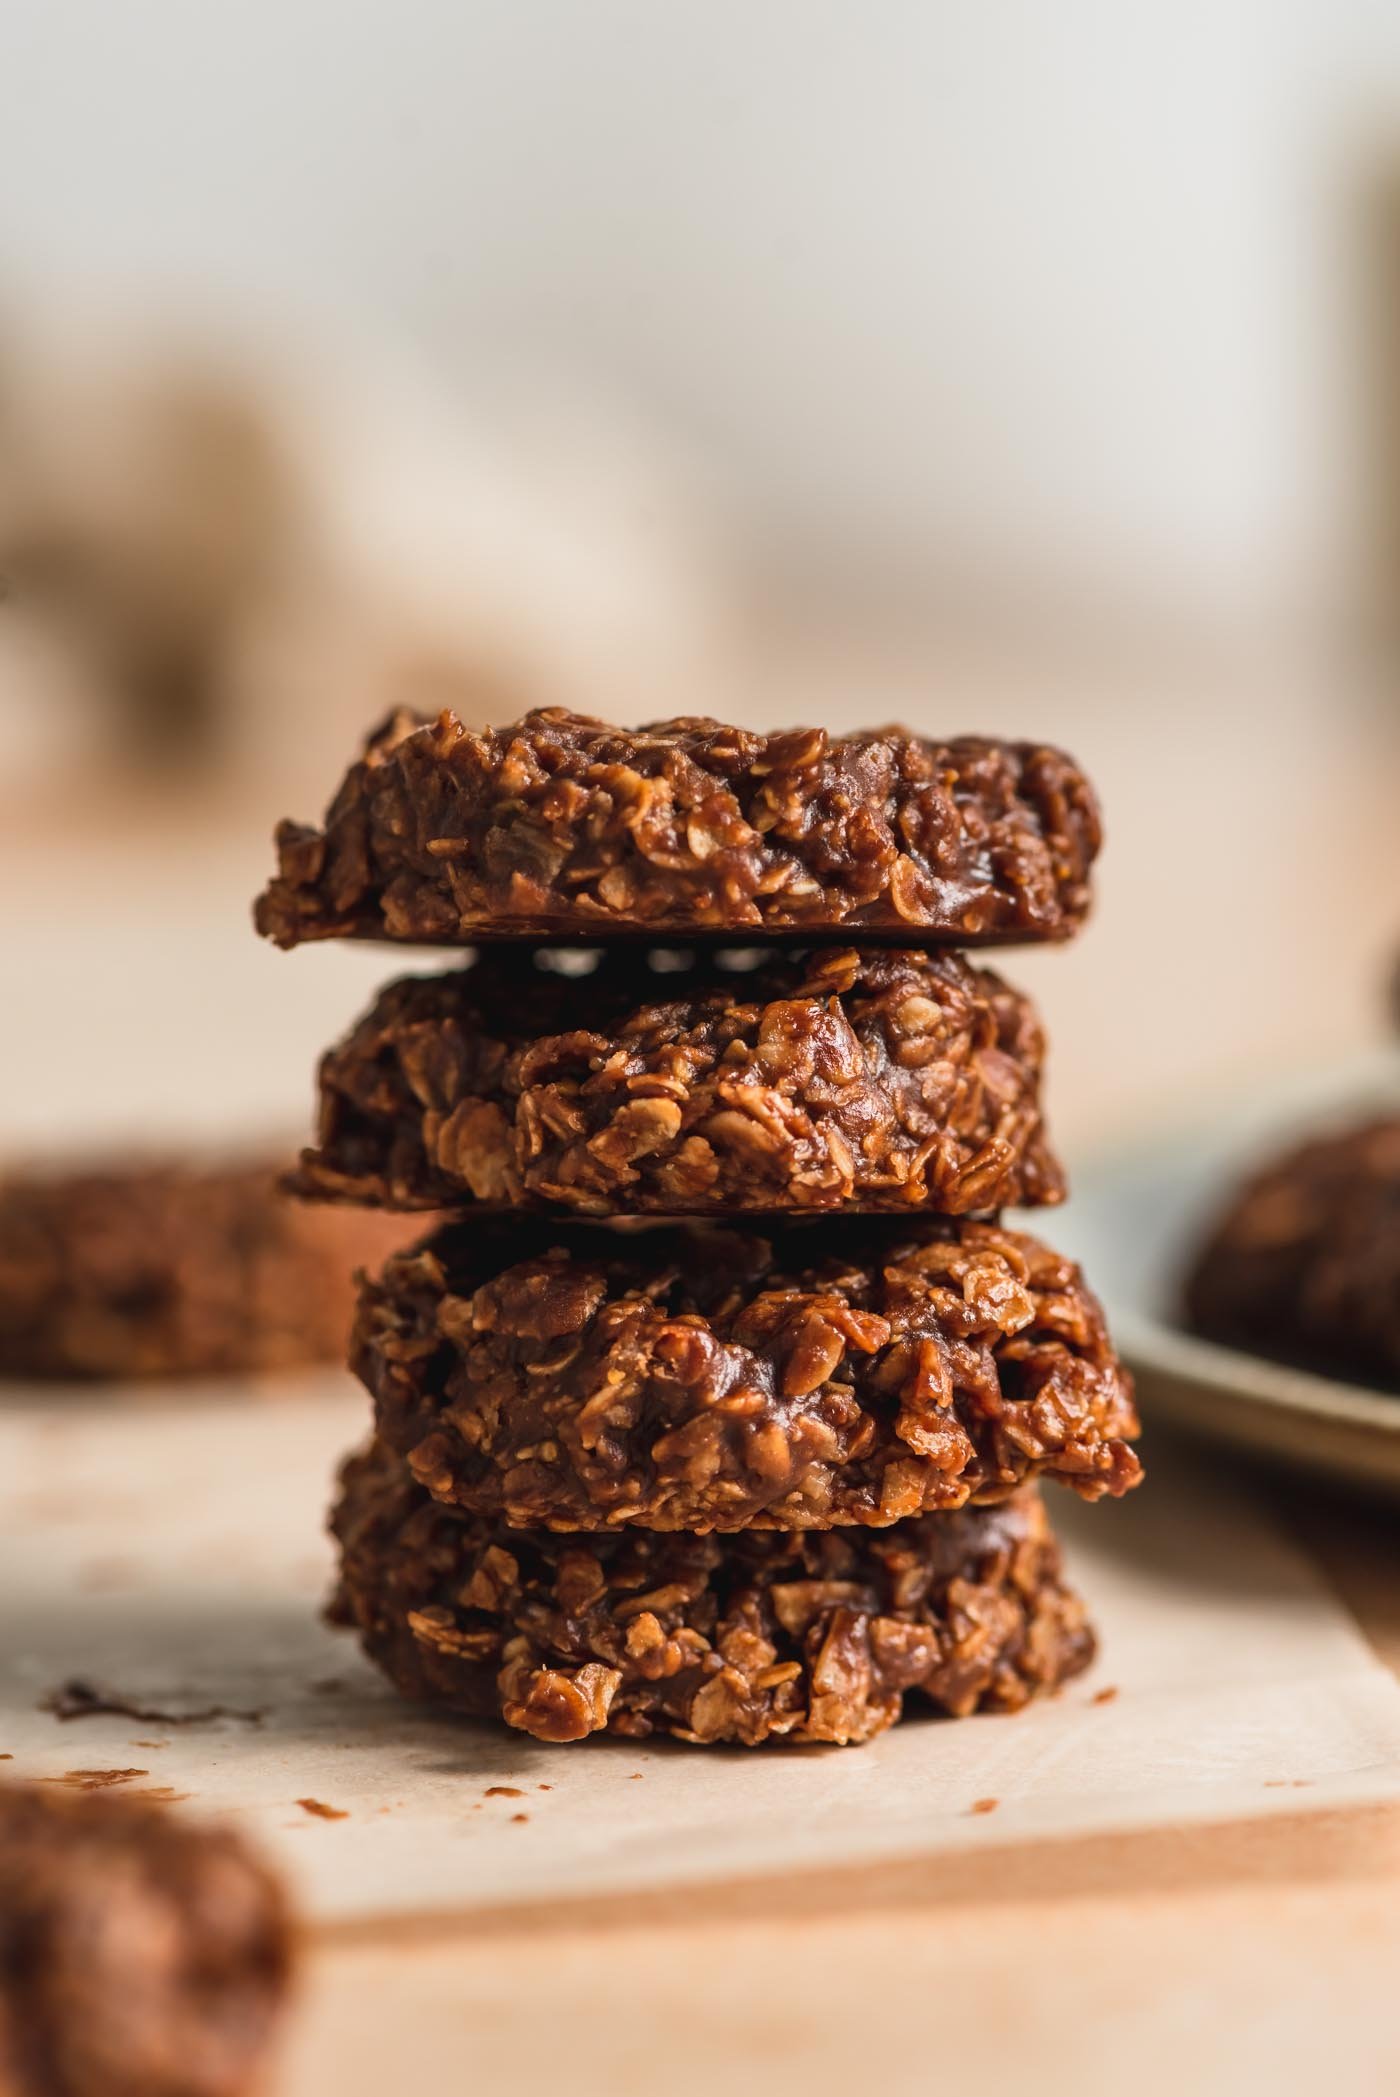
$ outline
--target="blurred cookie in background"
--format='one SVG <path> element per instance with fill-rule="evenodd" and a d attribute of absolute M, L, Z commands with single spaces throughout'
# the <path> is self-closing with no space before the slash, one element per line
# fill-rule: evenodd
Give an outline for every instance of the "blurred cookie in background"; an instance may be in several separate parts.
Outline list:
<path fill-rule="evenodd" d="M 274 1161 L 239 1163 L 153 1157 L 48 1167 L 38 1164 L 0 1174 L 0 1377 L 116 1381 L 273 1372 L 345 1359 L 358 1268 L 376 1266 L 424 1228 L 424 1221 L 303 1205 L 280 1193 Z"/>
<path fill-rule="evenodd" d="M 1400 1116 L 1388 1114 L 1307 1139 L 1257 1170 L 1234 1196 L 1200 1249 L 1185 1285 L 1188 1322 L 1203 1336 L 1330 1377 L 1400 1392 Z"/>
<path fill-rule="evenodd" d="M 234 1832 L 174 1815 L 168 1804 L 40 1784 L 0 1783 L 0 2089 L 9 2097 L 243 2097 L 266 2087 L 265 2071 L 288 1995 L 294 1960 L 293 1927 L 286 1895 L 267 1867 Z"/>
<path fill-rule="evenodd" d="M 401 359 L 353 357 L 335 344 L 200 342 L 159 327 L 77 326 L 34 314 L 0 338 L 0 779 L 90 780 L 100 800 L 105 766 L 127 792 L 134 775 L 289 793 L 319 783 L 312 756 L 398 705 L 451 706 L 478 723 L 548 703 L 649 713 L 693 711 L 735 613 L 693 467 L 635 419 L 590 397 L 473 375 L 469 394 Z"/>
<path fill-rule="evenodd" d="M 0 572 L 5 576 L 9 625 L 20 628 L 23 654 L 9 683 L 9 707 L 59 707 L 70 744 L 164 771 L 198 762 L 222 743 L 230 658 L 240 623 L 292 563 L 296 501 L 291 466 L 265 399 L 228 369 L 175 357 L 110 369 L 98 353 L 86 364 L 35 362 L 12 343 L 0 361 Z"/>

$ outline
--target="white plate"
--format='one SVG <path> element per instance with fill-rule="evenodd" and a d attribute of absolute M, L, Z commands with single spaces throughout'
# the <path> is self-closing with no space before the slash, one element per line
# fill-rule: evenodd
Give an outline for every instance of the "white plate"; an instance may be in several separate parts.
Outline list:
<path fill-rule="evenodd" d="M 1117 1344 L 1137 1375 L 1146 1425 L 1167 1420 L 1273 1461 L 1321 1471 L 1374 1492 L 1400 1497 L 1400 1397 L 1279 1365 L 1196 1337 L 1180 1323 L 1180 1283 L 1204 1228 L 1251 1163 L 1308 1132 L 1400 1106 L 1400 1057 L 1379 1055 L 1325 1076 L 1281 1086 L 1192 1131 L 1077 1178 L 1074 1199 L 1053 1231 L 1054 1242 L 1080 1260 L 1109 1314 Z"/>

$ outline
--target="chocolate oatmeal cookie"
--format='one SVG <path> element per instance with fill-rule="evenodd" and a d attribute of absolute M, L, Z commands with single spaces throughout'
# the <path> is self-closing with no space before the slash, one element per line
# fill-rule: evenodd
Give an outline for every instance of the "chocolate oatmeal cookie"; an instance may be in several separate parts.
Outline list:
<path fill-rule="evenodd" d="M 569 1530 L 639 1525 L 658 1530 L 815 1529 L 844 1524 L 883 1525 L 918 1513 L 999 1499 L 1037 1473 L 1064 1481 L 1088 1498 L 1125 1492 L 1141 1474 L 1128 1440 L 1138 1431 L 1130 1379 L 1112 1351 L 1099 1308 L 1073 1265 L 1025 1234 L 959 1219 L 900 1225 L 872 1217 L 738 1231 L 704 1225 L 633 1232 L 502 1219 L 448 1226 L 363 1287 L 350 1362 L 374 1398 L 378 1431 L 436 1498 L 511 1523 Z"/>
<path fill-rule="evenodd" d="M 471 970 L 394 982 L 321 1065 L 319 1135 L 292 1184 L 309 1196 L 404 1209 L 460 1207 L 472 1202 L 607 1214 L 692 1214 L 844 1209 L 962 1213 L 1057 1202 L 1064 1177 L 1045 1140 L 1039 1101 L 1045 1040 L 1031 1003 L 956 954 L 830 948 L 805 957 L 775 953 L 747 972 L 708 958 L 613 947 L 586 977 L 552 968 L 548 954 L 505 946 L 484 950 Z"/>
<path fill-rule="evenodd" d="M 357 1264 L 375 1264 L 405 1239 L 405 1225 L 390 1218 L 308 1209 L 281 1195 L 271 1166 L 233 1167 L 142 1161 L 106 1164 L 89 1170 L 25 1170 L 0 1177 L 0 1376 L 110 1380 L 263 1371 L 343 1358 Z"/>
<path fill-rule="evenodd" d="M 579 938 L 842 933 L 956 943 L 1066 939 L 1085 917 L 1101 826 L 1091 786 L 1070 758 L 1045 746 L 968 737 L 937 742 L 894 727 L 834 737 L 818 727 L 765 735 L 696 717 L 631 730 L 550 708 L 500 730 L 471 731 L 450 711 L 430 722 L 399 712 L 372 736 L 333 799 L 322 829 L 285 821 L 278 830 L 279 871 L 256 905 L 257 928 L 285 948 L 310 939 L 362 936 L 435 945 L 497 937 Z"/>
<path fill-rule="evenodd" d="M 80 1795 L 38 1785 L 0 1783 L 0 2091 L 7 2097 L 243 2097 L 258 2086 L 288 1985 L 292 1939 L 287 1908 L 279 1885 L 233 1834 L 173 1817 L 170 1808 L 106 1795 Z"/>
<path fill-rule="evenodd" d="M 473 1716 L 497 1717 L 545 1742 L 571 1742 L 603 1730 L 636 1738 L 660 1732 L 694 1743 L 863 1742 L 895 1723 L 910 1691 L 950 1714 L 1015 1709 L 1084 1669 L 1094 1641 L 1079 1600 L 1063 1583 L 1060 1555 L 1038 1495 L 1030 1488 L 997 1507 L 904 1521 L 881 1531 L 665 1535 L 634 1529 L 567 1537 L 514 1531 L 432 1500 L 380 1444 L 347 1463 L 332 1526 L 341 1546 L 341 1580 L 332 1615 L 358 1632 L 365 1649 L 403 1694 Z"/>
<path fill-rule="evenodd" d="M 1325 1375 L 1400 1392 L 1400 1117 L 1387 1116 L 1307 1141 L 1261 1169 L 1234 1197 L 1205 1240 L 1185 1285 L 1188 1321 L 1204 1336 Z"/>

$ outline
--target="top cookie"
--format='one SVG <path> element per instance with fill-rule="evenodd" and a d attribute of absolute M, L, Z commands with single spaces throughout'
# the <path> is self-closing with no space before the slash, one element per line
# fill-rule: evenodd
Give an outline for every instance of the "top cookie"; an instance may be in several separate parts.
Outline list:
<path fill-rule="evenodd" d="M 816 727 L 765 735 L 693 717 L 628 729 L 550 708 L 502 729 L 470 730 L 450 711 L 430 722 L 400 711 L 374 733 L 329 806 L 323 830 L 286 821 L 278 829 L 279 871 L 255 905 L 258 930 L 282 946 L 344 936 L 452 946 L 490 939 L 806 935 L 858 928 L 864 938 L 966 944 L 1067 939 L 1087 914 L 1090 870 L 1102 837 L 1091 785 L 1070 757 L 1043 745 L 964 737 L 942 743 L 890 728 L 835 737 Z"/>

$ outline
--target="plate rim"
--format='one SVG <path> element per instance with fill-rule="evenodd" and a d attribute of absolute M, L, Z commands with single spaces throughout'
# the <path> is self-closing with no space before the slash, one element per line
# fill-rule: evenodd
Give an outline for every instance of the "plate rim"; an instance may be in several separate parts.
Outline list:
<path fill-rule="evenodd" d="M 1131 1364 L 1207 1386 L 1235 1402 L 1242 1401 L 1271 1410 L 1283 1409 L 1300 1416 L 1317 1416 L 1400 1439 L 1400 1395 L 1371 1386 L 1348 1383 L 1209 1340 L 1127 1308 L 1119 1308 L 1112 1317 L 1119 1349 Z"/>

